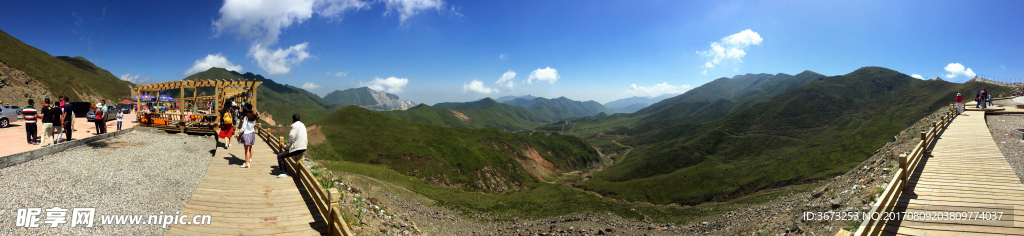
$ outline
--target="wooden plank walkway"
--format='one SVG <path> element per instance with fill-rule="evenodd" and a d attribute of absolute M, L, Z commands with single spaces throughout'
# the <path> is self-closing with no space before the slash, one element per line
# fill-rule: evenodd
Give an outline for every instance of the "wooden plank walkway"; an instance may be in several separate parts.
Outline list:
<path fill-rule="evenodd" d="M 1024 235 L 1024 185 L 1010 166 L 993 140 L 987 127 L 984 111 L 966 111 L 963 115 L 956 117 L 940 136 L 933 148 L 931 155 L 926 155 L 917 171 L 911 175 L 907 189 L 900 197 L 894 210 L 897 212 L 918 213 L 944 211 L 963 212 L 1004 212 L 1000 220 L 991 221 L 983 220 L 920 220 L 904 219 L 900 221 L 889 221 L 883 231 L 882 235 Z"/>
<path fill-rule="evenodd" d="M 302 189 L 299 180 L 294 178 L 276 178 L 276 156 L 266 142 L 258 137 L 254 147 L 251 168 L 239 168 L 244 162 L 244 151 L 242 145 L 235 143 L 228 149 L 218 148 L 203 180 L 192 195 L 181 214 L 187 214 L 189 218 L 195 215 L 211 215 L 212 223 L 208 225 L 174 225 L 168 233 L 170 235 L 303 235 L 320 235 L 326 231 L 326 225 L 308 194 Z"/>

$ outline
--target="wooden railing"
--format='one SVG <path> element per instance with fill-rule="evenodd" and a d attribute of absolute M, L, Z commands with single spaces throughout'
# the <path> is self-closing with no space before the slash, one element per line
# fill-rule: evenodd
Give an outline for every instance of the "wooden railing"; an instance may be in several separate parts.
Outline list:
<path fill-rule="evenodd" d="M 880 234 L 886 223 L 884 216 L 879 215 L 891 213 L 895 207 L 898 201 L 900 196 L 908 185 L 909 178 L 917 169 L 921 161 L 931 150 L 927 150 L 937 139 L 938 133 L 942 131 L 957 115 L 956 109 L 954 104 L 950 104 L 948 111 L 940 118 L 938 122 L 932 122 L 931 127 L 927 132 L 920 132 L 921 140 L 910 154 L 899 154 L 899 168 L 880 196 L 879 199 L 865 215 L 860 217 L 864 220 L 854 236 L 876 235 Z"/>
<path fill-rule="evenodd" d="M 317 209 L 327 224 L 327 235 L 336 236 L 352 236 L 353 234 L 347 224 L 341 216 L 339 201 L 341 196 L 337 188 L 324 189 L 324 187 L 320 185 L 319 181 L 304 164 L 301 156 L 297 158 L 290 158 L 286 159 L 286 163 L 295 175 L 301 180 L 302 186 L 311 197 L 316 205 Z M 285 137 L 275 138 L 268 129 L 263 129 L 258 123 L 256 128 L 258 135 L 268 142 L 272 149 L 276 152 L 286 152 Z"/>

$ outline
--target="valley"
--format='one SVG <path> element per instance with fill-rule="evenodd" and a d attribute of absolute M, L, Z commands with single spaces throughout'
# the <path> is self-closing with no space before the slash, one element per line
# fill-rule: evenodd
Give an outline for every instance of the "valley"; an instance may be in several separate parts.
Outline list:
<path fill-rule="evenodd" d="M 432 234 L 490 232 L 501 234 L 755 234 L 787 232 L 826 234 L 853 227 L 851 222 L 795 223 L 800 211 L 862 210 L 873 202 L 892 169 L 894 155 L 906 150 L 914 141 L 914 132 L 926 127 L 956 94 L 987 89 L 994 94 L 1012 93 L 1010 88 L 977 81 L 954 83 L 938 80 L 921 80 L 884 67 L 863 67 L 843 75 L 827 76 L 809 70 L 796 74 L 746 74 L 720 78 L 678 94 L 625 98 L 603 104 L 593 101 L 523 96 L 487 97 L 469 102 L 443 102 L 432 105 L 418 104 L 390 93 L 362 87 L 333 91 L 321 97 L 303 88 L 277 82 L 258 74 L 211 67 L 181 80 L 260 80 L 258 107 L 262 126 L 270 127 L 276 136 L 287 136 L 292 113 L 302 115 L 310 140 L 307 157 L 320 179 L 343 185 L 346 219 L 358 232 L 395 234 L 402 231 Z M 5 102 L 65 94 L 84 100 L 128 99 L 132 85 L 81 57 L 52 57 L 3 33 L 0 43 L 14 46 L 22 58 L 0 53 L 0 70 Z M 160 94 L 178 98 L 181 91 L 169 90 Z M 203 89 L 184 93 L 213 94 Z M 34 70 L 44 64 L 53 70 Z"/>

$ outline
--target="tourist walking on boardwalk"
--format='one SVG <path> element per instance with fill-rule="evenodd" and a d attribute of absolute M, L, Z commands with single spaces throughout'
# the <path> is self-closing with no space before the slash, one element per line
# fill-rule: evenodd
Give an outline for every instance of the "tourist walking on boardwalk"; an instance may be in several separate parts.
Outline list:
<path fill-rule="evenodd" d="M 986 98 L 987 96 L 987 91 L 983 89 L 980 93 L 980 99 L 977 101 L 981 104 L 981 108 L 983 109 L 987 108 Z"/>
<path fill-rule="evenodd" d="M 117 121 L 116 123 L 117 131 L 120 131 L 121 129 L 123 118 L 123 113 L 122 109 L 117 109 L 116 117 Z"/>
<path fill-rule="evenodd" d="M 230 102 L 225 102 L 225 106 L 222 110 L 220 116 L 222 117 L 221 122 L 220 132 L 218 136 L 218 142 L 221 137 L 225 139 L 224 146 L 226 150 L 231 144 L 230 140 L 234 132 L 233 116 L 231 114 Z"/>
<path fill-rule="evenodd" d="M 256 116 L 252 109 L 252 105 L 247 102 L 244 106 L 245 108 L 239 116 L 242 120 L 239 124 L 239 133 L 238 138 L 240 143 L 244 146 L 245 156 L 245 162 L 240 168 L 249 168 L 252 156 L 252 145 L 254 145 L 255 139 L 255 130 Z"/>
<path fill-rule="evenodd" d="M 35 140 L 38 138 L 37 133 L 37 129 L 36 122 L 37 118 L 36 113 L 36 109 L 34 106 L 34 100 L 29 98 L 28 102 L 28 106 L 25 107 L 22 112 L 23 118 L 25 121 L 25 125 L 27 134 L 28 144 L 31 145 L 36 145 L 40 144 Z"/>
<path fill-rule="evenodd" d="M 994 106 L 994 105 L 992 101 L 992 97 L 991 93 L 987 93 L 987 92 L 986 90 L 987 98 L 987 102 L 988 106 Z"/>
<path fill-rule="evenodd" d="M 980 97 L 981 99 L 981 91 L 978 91 L 976 94 L 975 98 L 976 104 L 976 108 L 980 108 L 981 102 Z"/>
<path fill-rule="evenodd" d="M 961 94 L 959 93 L 958 92 L 955 98 L 957 113 L 959 115 L 963 113 L 963 108 L 962 101 L 963 99 Z"/>
<path fill-rule="evenodd" d="M 61 126 L 61 108 L 56 106 L 56 104 L 50 104 L 50 99 L 46 98 L 44 101 L 42 113 L 43 115 L 43 126 L 44 134 L 42 138 L 41 142 L 47 146 L 52 144 L 56 144 L 60 137 L 60 134 L 63 132 Z M 52 143 L 48 143 L 46 140 L 47 136 L 50 138 Z"/>
<path fill-rule="evenodd" d="M 282 172 L 277 176 L 280 178 L 287 178 L 289 176 L 285 168 L 286 164 L 285 158 L 296 156 L 300 158 L 307 148 L 307 138 L 305 125 L 300 120 L 299 114 L 293 114 L 292 118 L 293 122 L 290 130 L 286 150 L 278 154 L 278 169 Z"/>

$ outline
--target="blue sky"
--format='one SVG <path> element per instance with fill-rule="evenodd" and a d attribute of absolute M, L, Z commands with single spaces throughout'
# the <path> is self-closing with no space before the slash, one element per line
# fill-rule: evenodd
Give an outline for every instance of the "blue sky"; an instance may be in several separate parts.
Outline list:
<path fill-rule="evenodd" d="M 154 82 L 178 80 L 212 65 L 256 73 L 282 83 L 304 87 L 320 96 L 335 90 L 366 86 L 383 90 L 420 103 L 473 101 L 480 98 L 527 94 L 606 102 L 620 98 L 682 92 L 717 78 L 749 73 L 798 73 L 809 70 L 828 75 L 841 75 L 865 66 L 882 66 L 908 74 L 960 82 L 975 74 L 991 78 L 1024 79 L 1024 14 L 1024 1 L 587 1 L 321 0 L 233 1 L 16 1 L 7 3 L 5 14 L 0 14 L 0 30 L 53 55 L 83 56 L 123 79 Z"/>

